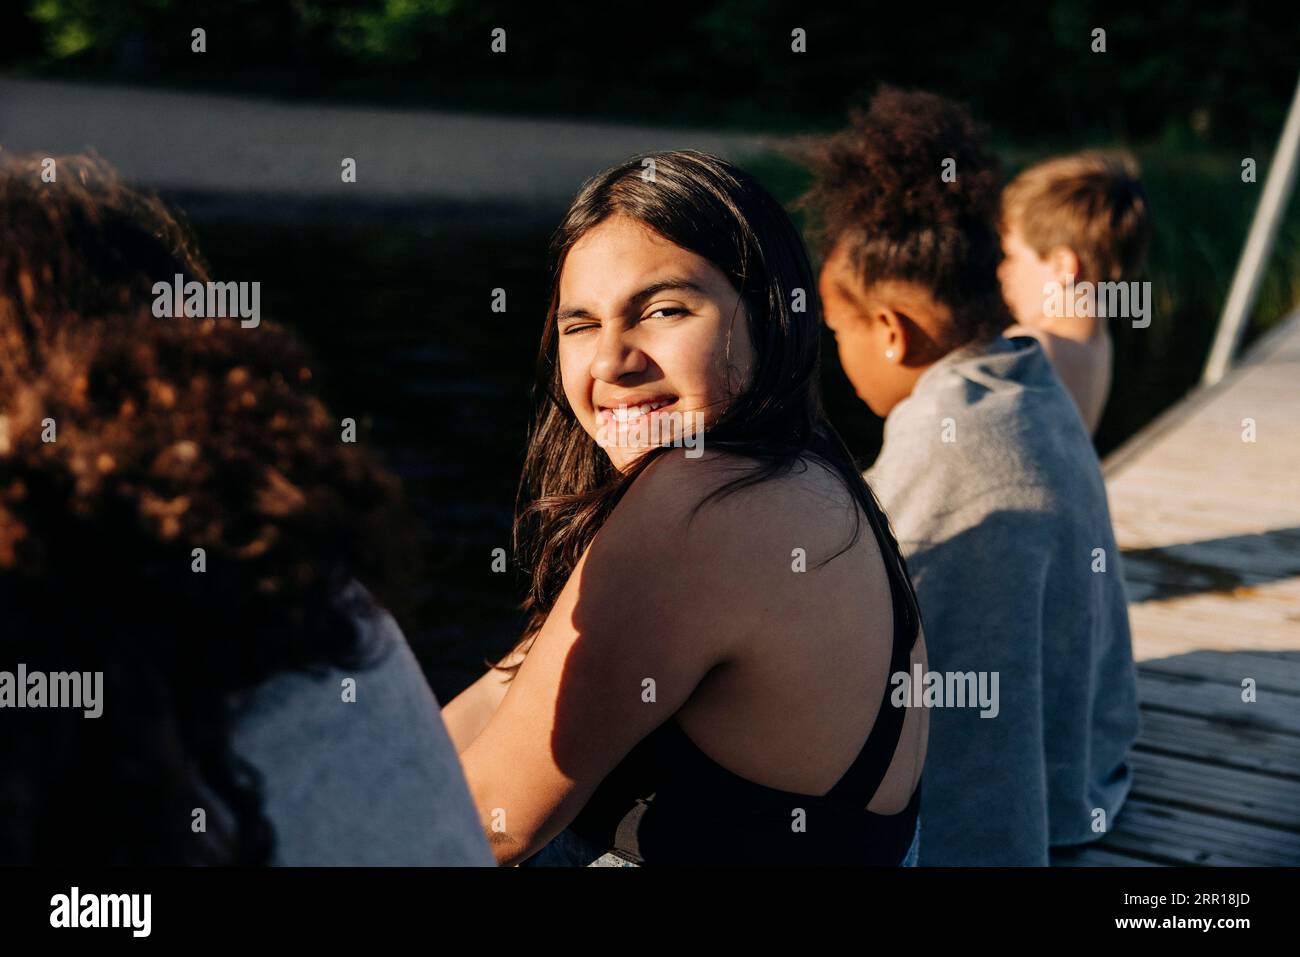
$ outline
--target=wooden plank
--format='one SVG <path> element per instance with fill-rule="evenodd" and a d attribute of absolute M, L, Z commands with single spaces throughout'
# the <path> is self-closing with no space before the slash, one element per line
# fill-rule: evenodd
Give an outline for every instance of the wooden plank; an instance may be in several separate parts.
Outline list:
<path fill-rule="evenodd" d="M 1130 613 L 1133 632 L 1135 661 L 1143 662 L 1159 657 L 1176 656 L 1202 650 L 1230 653 L 1241 651 L 1278 652 L 1293 649 L 1294 642 L 1290 635 L 1281 630 L 1274 634 L 1249 633 L 1242 635 L 1225 636 L 1221 631 L 1214 630 L 1207 634 L 1198 633 L 1177 620 L 1153 620 L 1144 615 Z"/>
<path fill-rule="evenodd" d="M 1263 583 L 1300 577 L 1300 541 L 1290 535 L 1246 534 L 1220 537 L 1145 548 L 1120 547 L 1125 576 L 1148 576 L 1145 580 L 1170 578 L 1177 580 L 1179 576 L 1200 571 L 1230 573 L 1246 584 L 1254 584 L 1246 579 L 1257 578 Z"/>
<path fill-rule="evenodd" d="M 1254 471 L 1262 464 L 1295 462 L 1296 454 L 1293 444 L 1297 434 L 1290 429 L 1279 429 L 1259 440 L 1258 423 L 1255 442 L 1242 441 L 1240 430 L 1233 440 L 1210 434 L 1189 434 L 1184 441 L 1155 449 L 1147 458 L 1136 460 L 1128 471 L 1111 483 L 1111 487 L 1117 490 L 1150 485 L 1154 482 L 1165 483 L 1157 486 L 1159 490 L 1176 490 L 1186 495 L 1197 496 L 1197 487 L 1186 480 L 1211 471 L 1219 473 L 1230 481 L 1225 490 L 1234 493 L 1258 483 L 1286 487 L 1293 484 L 1293 473 L 1280 468 L 1271 475 Z M 1280 414 L 1293 415 L 1297 403 L 1278 410 Z M 1213 487 L 1199 489 L 1202 494 L 1218 491 Z"/>
<path fill-rule="evenodd" d="M 1256 371 L 1236 388 L 1223 394 L 1213 401 L 1202 405 L 1177 429 L 1165 435 L 1160 448 L 1186 447 L 1189 436 L 1225 440 L 1247 447 L 1268 443 L 1276 437 L 1294 433 L 1300 426 L 1283 414 L 1296 400 L 1293 380 L 1295 371 L 1286 367 L 1257 367 Z M 1252 418 L 1256 420 L 1255 441 L 1249 443 L 1243 435 L 1243 418 Z"/>
<path fill-rule="evenodd" d="M 1262 691 L 1255 702 L 1243 702 L 1239 690 L 1216 683 L 1151 674 L 1138 673 L 1138 697 L 1143 707 L 1159 709 L 1168 712 L 1206 717 L 1222 723 L 1300 736 L 1300 712 L 1292 696 Z"/>
<path fill-rule="evenodd" d="M 1134 790 L 1104 841 L 1060 862 L 1062 866 L 1141 866 L 1134 860 L 1186 865 L 1300 865 L 1300 653 L 1300 529 L 1300 395 L 1294 365 L 1300 358 L 1300 310 L 1271 330 L 1217 386 L 1196 390 L 1105 459 L 1108 498 L 1130 604 L 1141 713 L 1140 737 L 1132 753 Z M 1241 701 L 1241 680 L 1256 679 L 1256 702 Z M 1257 441 L 1241 441 L 1242 418 L 1255 419 Z"/>
<path fill-rule="evenodd" d="M 1248 584 L 1282 582 L 1300 575 L 1300 543 L 1292 542 L 1281 536 L 1271 539 L 1267 536 L 1238 535 L 1210 541 L 1200 541 L 1144 547 L 1121 546 L 1121 560 L 1126 576 L 1149 576 L 1159 581 L 1163 576 L 1175 577 L 1200 570 L 1232 573 Z M 1184 528 L 1180 534 L 1187 536 L 1190 529 Z M 1252 583 L 1249 578 L 1259 579 Z"/>
<path fill-rule="evenodd" d="M 1245 483 L 1261 478 L 1249 472 L 1246 466 L 1263 461 L 1295 461 L 1298 455 L 1293 444 L 1300 431 L 1300 427 L 1291 417 L 1300 401 L 1292 385 L 1286 395 L 1263 397 L 1234 409 L 1218 408 L 1212 416 L 1204 416 L 1190 421 L 1184 429 L 1170 436 L 1147 457 L 1134 460 L 1131 470 L 1134 475 L 1150 469 L 1168 469 L 1170 465 L 1184 466 L 1198 464 L 1202 468 L 1234 473 L 1237 481 Z M 1248 420 L 1254 420 L 1253 435 L 1248 430 Z M 1290 476 L 1280 472 L 1277 478 L 1285 480 Z M 1116 483 L 1128 480 L 1128 473 Z"/>
<path fill-rule="evenodd" d="M 1081 850 L 1067 849 L 1052 849 L 1049 858 L 1051 866 L 1062 867 L 1159 867 L 1170 866 L 1164 863 L 1148 860 L 1124 852 L 1114 851 L 1101 846 L 1092 845 Z"/>
<path fill-rule="evenodd" d="M 1277 651 L 1290 650 L 1296 648 L 1296 625 L 1280 615 L 1271 621 L 1238 621 L 1218 610 L 1211 611 L 1203 606 L 1194 610 L 1206 620 L 1182 616 L 1179 609 L 1162 608 L 1156 603 L 1130 605 L 1130 621 L 1136 654 L 1149 658 L 1142 644 L 1145 634 L 1179 640 L 1184 644 L 1179 651 L 1209 650 L 1230 651 Z"/>
<path fill-rule="evenodd" d="M 1296 628 L 1300 631 L 1300 579 L 1280 580 L 1275 576 L 1207 566 L 1189 565 L 1180 574 L 1172 564 L 1157 565 L 1144 562 L 1125 562 L 1123 570 L 1126 595 L 1130 603 L 1144 605 L 1155 602 L 1175 602 L 1202 597 L 1208 602 L 1244 602 L 1263 606 L 1261 617 L 1270 616 L 1287 621 L 1296 621 Z"/>
<path fill-rule="evenodd" d="M 1300 463 L 1287 461 L 1293 457 L 1276 450 L 1252 448 L 1253 454 L 1235 463 L 1232 450 L 1207 448 L 1207 443 L 1200 443 L 1181 458 L 1164 449 L 1160 457 L 1136 466 L 1128 482 L 1142 482 L 1141 488 L 1158 494 L 1164 502 L 1190 506 L 1227 504 L 1250 506 L 1247 513 L 1257 520 L 1254 506 L 1261 505 L 1260 496 L 1289 491 L 1297 487 L 1289 471 L 1300 467 Z M 1278 508 L 1282 516 L 1290 516 L 1292 525 L 1298 513 L 1292 500 L 1267 502 Z M 1117 483 L 1116 492 L 1122 495 L 1124 487 Z"/>
<path fill-rule="evenodd" d="M 1141 729 L 1137 745 L 1141 749 L 1216 762 L 1222 765 L 1282 775 L 1300 775 L 1300 738 L 1237 726 L 1222 724 L 1200 716 L 1181 715 L 1148 709 L 1141 712 Z"/>
<path fill-rule="evenodd" d="M 1263 610 L 1257 614 L 1258 619 L 1278 618 L 1293 624 L 1292 637 L 1294 647 L 1300 648 L 1300 605 L 1296 602 L 1300 594 L 1300 580 L 1261 581 L 1224 587 L 1213 587 L 1203 579 L 1199 582 L 1193 581 L 1189 570 L 1189 590 L 1179 594 L 1160 594 L 1160 586 L 1152 586 L 1139 579 L 1129 582 L 1126 575 L 1126 585 L 1131 584 L 1133 592 L 1153 591 L 1159 596 L 1135 602 L 1143 610 L 1183 612 L 1196 613 L 1203 610 L 1196 605 L 1203 605 L 1206 609 L 1223 608 L 1233 612 L 1251 606 L 1262 606 Z M 1225 585 L 1229 583 L 1235 573 L 1225 570 L 1220 570 Z"/>
<path fill-rule="evenodd" d="M 1256 824 L 1240 824 L 1229 830 L 1223 817 L 1192 810 L 1163 806 L 1144 799 L 1130 798 L 1118 814 L 1111 832 L 1100 842 L 1102 847 L 1114 853 L 1130 853 L 1147 856 L 1171 864 L 1190 866 L 1292 866 L 1300 864 L 1300 835 L 1284 830 Z"/>
<path fill-rule="evenodd" d="M 1264 334 L 1223 379 L 1209 388 L 1197 388 L 1108 455 L 1103 464 L 1103 472 L 1108 479 L 1125 471 L 1132 461 L 1146 454 L 1169 434 L 1194 416 L 1198 411 L 1226 395 L 1256 367 L 1267 365 L 1272 359 L 1284 363 L 1300 351 L 1300 311 L 1296 311 Z"/>
<path fill-rule="evenodd" d="M 1288 625 L 1296 645 L 1300 648 L 1300 605 L 1295 602 L 1295 585 L 1291 583 L 1240 586 L 1226 592 L 1210 591 L 1181 595 L 1146 603 L 1149 607 L 1142 610 L 1156 613 L 1187 614 L 1206 622 L 1219 618 L 1225 624 L 1281 623 Z"/>
<path fill-rule="evenodd" d="M 1139 615 L 1146 621 L 1172 620 L 1185 625 L 1188 634 L 1203 634 L 1208 637 L 1221 636 L 1273 634 L 1288 642 L 1292 648 L 1300 646 L 1300 621 L 1292 616 L 1300 615 L 1300 610 L 1288 601 L 1271 601 L 1266 598 L 1267 586 L 1260 586 L 1251 593 L 1231 595 L 1201 594 L 1184 596 L 1176 599 L 1147 601 L 1132 609 L 1133 615 Z"/>
<path fill-rule="evenodd" d="M 1289 547 L 1293 551 L 1300 551 L 1300 526 L 1271 526 L 1255 519 L 1254 515 L 1246 516 L 1238 514 L 1230 529 L 1225 531 L 1209 530 L 1202 532 L 1194 523 L 1189 525 L 1182 513 L 1166 518 L 1159 518 L 1150 513 L 1133 513 L 1123 516 L 1112 515 L 1112 521 L 1116 526 L 1117 539 L 1124 538 L 1120 543 L 1123 552 L 1177 546 L 1189 541 L 1216 541 L 1233 537 L 1267 538 L 1281 548 Z"/>
<path fill-rule="evenodd" d="M 1205 540 L 1239 535 L 1292 534 L 1295 522 L 1270 525 L 1252 515 L 1247 522 L 1240 511 L 1221 522 L 1205 523 L 1197 516 L 1180 511 L 1172 515 L 1157 514 L 1154 508 L 1142 511 L 1133 510 L 1128 514 L 1122 514 L 1112 509 L 1112 520 L 1117 542 L 1122 552 L 1137 551 L 1154 548 L 1165 548 L 1193 540 Z"/>
<path fill-rule="evenodd" d="M 1198 651 L 1189 654 L 1143 662 L 1139 667 L 1140 673 L 1159 674 L 1229 684 L 1239 689 L 1242 678 L 1247 676 L 1255 678 L 1258 688 L 1300 696 L 1300 652 L 1273 655 L 1245 652 L 1223 653 L 1211 651 Z M 1296 698 L 1296 707 L 1300 708 L 1300 698 Z"/>
<path fill-rule="evenodd" d="M 1287 606 L 1285 612 L 1300 614 L 1300 579 L 1290 579 L 1279 575 L 1231 567 L 1188 564 L 1182 566 L 1168 561 L 1153 562 L 1144 557 L 1141 561 L 1125 560 L 1123 570 L 1125 583 L 1135 596 L 1150 595 L 1131 599 L 1140 602 L 1180 599 L 1202 594 L 1216 598 L 1259 600 L 1270 604 Z"/>
<path fill-rule="evenodd" d="M 1169 544 L 1169 541 L 1152 543 L 1131 534 L 1134 528 L 1141 529 L 1144 522 L 1167 523 L 1185 523 L 1187 532 L 1176 540 L 1262 531 L 1274 528 L 1292 528 L 1298 524 L 1294 507 L 1285 500 L 1293 496 L 1283 489 L 1277 491 L 1269 490 L 1254 500 L 1235 501 L 1229 496 L 1219 499 L 1196 499 L 1190 496 L 1179 497 L 1151 485 L 1127 493 L 1121 489 L 1112 489 L 1110 512 L 1118 536 L 1117 541 L 1121 548 Z"/>
<path fill-rule="evenodd" d="M 1231 444 L 1206 436 L 1198 437 L 1188 436 L 1188 445 L 1162 447 L 1154 451 L 1150 457 L 1136 461 L 1124 475 L 1108 486 L 1117 494 L 1156 494 L 1163 498 L 1216 501 L 1220 492 L 1231 498 L 1240 498 L 1253 492 L 1278 488 L 1289 488 L 1294 484 L 1291 474 L 1281 469 L 1271 469 L 1273 462 L 1284 462 L 1291 457 L 1286 448 L 1291 443 L 1275 439 L 1263 444 L 1238 442 Z M 1219 483 L 1197 485 L 1196 479 L 1219 478 Z M 1288 509 L 1294 514 L 1294 502 L 1273 503 Z"/>
<path fill-rule="evenodd" d="M 1130 830 L 1113 832 L 1105 841 L 1104 847 L 1113 853 L 1147 857 L 1167 866 L 1233 867 L 1240 866 L 1293 866 L 1297 859 L 1290 851 L 1278 852 L 1267 847 L 1261 851 L 1231 842 L 1225 844 L 1214 839 L 1212 835 L 1206 840 L 1200 832 L 1167 832 L 1160 825 L 1145 821 Z"/>
<path fill-rule="evenodd" d="M 1288 779 L 1192 759 L 1163 755 L 1136 749 L 1129 757 L 1134 773 L 1133 796 L 1155 801 L 1176 803 L 1241 821 L 1246 821 L 1300 831 L 1300 779 Z"/>
<path fill-rule="evenodd" d="M 1130 476 L 1162 471 L 1173 472 L 1172 467 L 1198 466 L 1197 471 L 1209 469 L 1232 474 L 1236 482 L 1247 483 L 1262 478 L 1249 470 L 1251 466 L 1275 461 L 1294 462 L 1299 455 L 1293 442 L 1300 433 L 1300 424 L 1292 417 L 1300 401 L 1292 386 L 1289 395 L 1257 400 L 1236 409 L 1219 408 L 1215 412 L 1216 418 L 1203 417 L 1190 421 L 1182 431 L 1170 435 L 1144 457 L 1131 461 L 1130 469 L 1111 483 L 1119 488 L 1131 480 Z M 1278 472 L 1276 477 L 1284 481 L 1292 476 L 1287 472 Z M 1254 420 L 1253 436 L 1247 431 L 1248 419 Z"/>
<path fill-rule="evenodd" d="M 1251 495 L 1293 489 L 1296 485 L 1292 471 L 1300 462 L 1293 448 L 1300 438 L 1300 430 L 1283 433 L 1275 432 L 1253 442 L 1245 442 L 1237 438 L 1229 443 L 1219 436 L 1188 434 L 1185 441 L 1159 450 L 1159 455 L 1140 462 L 1134 470 L 1134 476 L 1143 476 L 1149 486 L 1194 499 L 1208 499 L 1222 491 L 1229 499 L 1240 501 Z M 1187 480 L 1198 476 L 1214 482 L 1198 488 Z M 1300 409 L 1299 401 L 1283 411 L 1287 415 L 1295 415 Z M 1274 504 L 1291 508 L 1294 515 L 1294 501 L 1286 500 Z"/>

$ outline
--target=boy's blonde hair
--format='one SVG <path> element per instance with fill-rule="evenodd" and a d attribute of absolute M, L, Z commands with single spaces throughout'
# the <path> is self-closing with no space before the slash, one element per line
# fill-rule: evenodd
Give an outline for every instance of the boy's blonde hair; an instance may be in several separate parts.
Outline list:
<path fill-rule="evenodd" d="M 1007 185 L 1002 193 L 1000 229 L 1004 232 L 1014 229 L 1039 256 L 1046 256 L 1050 250 L 1061 245 L 1071 248 L 1079 259 L 1079 281 L 1115 281 L 1133 278 L 1143 266 L 1152 232 L 1148 198 L 1138 178 L 1136 163 L 1128 156 L 1113 157 L 1097 153 L 1085 153 L 1050 159 L 1024 170 Z"/>

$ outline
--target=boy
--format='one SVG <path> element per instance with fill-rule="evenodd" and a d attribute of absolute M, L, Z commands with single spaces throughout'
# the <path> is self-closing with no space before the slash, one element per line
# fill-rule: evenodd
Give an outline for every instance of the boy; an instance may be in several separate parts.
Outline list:
<path fill-rule="evenodd" d="M 1099 310 L 1094 286 L 1102 282 L 1133 282 L 1142 267 L 1151 234 L 1149 204 L 1131 161 L 1088 153 L 1051 159 L 1021 172 L 1003 191 L 999 228 L 1005 257 L 998 271 L 1004 295 L 1017 323 L 1006 335 L 1031 335 L 1038 339 L 1076 404 L 1090 433 L 1095 433 L 1110 389 L 1113 348 L 1104 308 Z M 1071 295 L 1072 285 L 1081 295 Z"/>
<path fill-rule="evenodd" d="M 816 182 L 801 204 L 812 212 L 825 262 L 819 281 L 826 322 L 835 334 L 843 368 L 863 401 L 886 420 L 883 450 L 866 477 L 889 515 L 920 600 L 932 670 L 945 678 L 932 715 L 921 810 L 920 865 L 1047 865 L 1049 846 L 1094 842 L 1108 829 L 1132 786 L 1125 755 L 1137 732 L 1136 686 L 1123 581 L 1098 461 L 1083 423 L 1035 338 L 1002 336 L 1011 321 L 997 279 L 996 165 L 966 110 L 933 94 L 885 89 L 842 131 L 808 150 Z M 994 690 L 992 707 L 955 692 L 959 686 Z"/>

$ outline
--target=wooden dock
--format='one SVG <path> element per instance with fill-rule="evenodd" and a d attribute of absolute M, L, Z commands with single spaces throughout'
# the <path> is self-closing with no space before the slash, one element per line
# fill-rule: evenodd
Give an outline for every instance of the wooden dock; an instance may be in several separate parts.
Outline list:
<path fill-rule="evenodd" d="M 1191 394 L 1110 456 L 1104 463 L 1110 507 L 1128 590 L 1141 712 L 1141 732 L 1132 756 L 1135 788 L 1104 839 L 1080 852 L 1055 854 L 1052 863 L 1062 866 L 1227 865 L 1300 865 L 1300 315 L 1298 311 L 1261 339 L 1222 382 Z"/>

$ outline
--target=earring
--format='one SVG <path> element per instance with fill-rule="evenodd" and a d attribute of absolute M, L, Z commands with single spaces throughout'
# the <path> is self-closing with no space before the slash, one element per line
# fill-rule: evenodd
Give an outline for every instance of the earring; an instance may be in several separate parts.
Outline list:
<path fill-rule="evenodd" d="M 892 360 L 894 356 L 894 350 L 890 349 L 885 351 L 884 355 L 885 355 L 886 359 Z"/>

